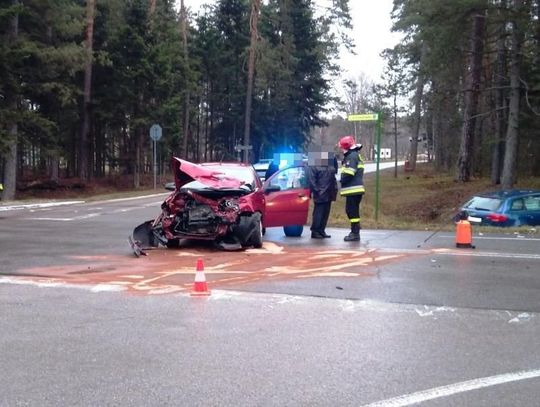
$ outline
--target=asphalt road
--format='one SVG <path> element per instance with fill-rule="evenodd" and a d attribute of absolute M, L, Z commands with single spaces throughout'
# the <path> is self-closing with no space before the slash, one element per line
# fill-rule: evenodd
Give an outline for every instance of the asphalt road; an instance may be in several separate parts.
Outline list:
<path fill-rule="evenodd" d="M 454 249 L 452 233 L 363 230 L 361 244 L 342 242 L 347 230 L 331 229 L 332 239 L 313 241 L 305 231 L 302 238 L 285 238 L 280 228 L 268 229 L 262 251 L 220 252 L 207 245 L 188 245 L 178 250 L 158 249 L 138 259 L 131 254 L 126 239 L 135 225 L 156 215 L 163 194 L 146 198 L 0 211 L 0 362 L 0 406 L 117 405 L 212 405 L 409 406 L 537 406 L 540 393 L 540 353 L 537 349 L 540 302 L 540 238 L 500 233 L 473 237 L 477 249 Z M 203 258 L 212 295 L 205 298 L 189 297 L 196 258 Z"/>

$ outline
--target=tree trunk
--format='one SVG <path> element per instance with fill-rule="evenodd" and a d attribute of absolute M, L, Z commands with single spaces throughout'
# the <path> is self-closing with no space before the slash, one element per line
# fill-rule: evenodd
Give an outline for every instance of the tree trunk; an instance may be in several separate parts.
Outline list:
<path fill-rule="evenodd" d="M 503 132 L 506 107 L 506 101 L 503 88 L 504 84 L 503 80 L 506 76 L 505 68 L 506 64 L 505 58 L 504 27 L 501 27 L 499 39 L 497 41 L 497 54 L 496 65 L 493 83 L 495 88 L 494 93 L 494 108 L 495 112 L 492 125 L 494 133 L 494 141 L 492 153 L 491 174 L 490 176 L 492 184 L 497 185 L 501 182 L 501 176 L 504 153 Z"/>
<path fill-rule="evenodd" d="M 456 180 L 460 182 L 466 182 L 470 181 L 473 155 L 476 119 L 478 109 L 479 87 L 480 89 L 483 46 L 484 42 L 485 11 L 481 14 L 476 14 L 473 18 L 473 34 L 471 40 L 469 62 L 468 66 L 469 70 L 465 78 L 464 113 L 461 141 L 457 165 Z"/>
<path fill-rule="evenodd" d="M 426 142 L 427 160 L 430 164 L 433 159 L 433 142 L 434 138 L 433 129 L 434 111 L 432 106 L 430 106 L 427 111 L 426 126 Z"/>
<path fill-rule="evenodd" d="M 202 113 L 199 108 L 199 111 L 197 112 L 196 143 L 196 153 L 195 157 L 197 162 L 200 162 L 200 147 L 201 119 L 201 115 Z M 202 106 L 203 100 L 202 94 L 200 94 L 199 97 L 198 106 Z"/>
<path fill-rule="evenodd" d="M 48 164 L 49 168 L 49 176 L 51 181 L 59 182 L 59 161 L 57 157 L 51 157 Z"/>
<path fill-rule="evenodd" d="M 17 155 L 18 133 L 18 125 L 15 118 L 14 121 L 7 125 L 10 145 L 9 150 L 5 158 L 4 175 L 3 179 L 4 179 L 2 195 L 2 200 L 14 200 L 16 192 L 17 170 Z M 8 36 L 9 43 L 13 43 L 17 40 L 18 34 L 19 18 L 17 13 L 15 13 L 10 22 L 11 27 Z M 8 105 L 14 114 L 18 109 L 18 95 L 14 94 L 8 101 Z M 18 0 L 12 0 L 12 5 L 16 7 L 19 3 Z"/>
<path fill-rule="evenodd" d="M 394 93 L 393 98 L 393 119 L 394 141 L 394 159 L 395 163 L 394 170 L 394 178 L 398 178 L 398 153 L 397 155 L 398 147 L 398 143 L 397 120 L 398 109 L 397 102 L 397 97 L 396 93 Z"/>
<path fill-rule="evenodd" d="M 149 3 L 149 14 L 151 17 L 155 13 L 156 5 L 156 1 L 158 0 L 150 0 Z M 182 2 L 183 4 L 183 1 Z"/>
<path fill-rule="evenodd" d="M 15 122 L 11 127 L 9 131 L 10 137 L 12 141 L 5 159 L 4 176 L 4 180 L 2 196 L 2 200 L 14 200 L 16 191 L 17 169 L 17 138 L 18 126 Z"/>
<path fill-rule="evenodd" d="M 243 163 L 249 163 L 250 132 L 251 118 L 253 83 L 255 64 L 255 57 L 258 34 L 258 29 L 257 29 L 260 7 L 260 0 L 252 0 L 252 4 L 250 20 L 250 32 L 251 36 L 249 53 L 248 68 L 248 72 L 246 92 L 245 121 L 244 125 L 243 154 Z"/>
<path fill-rule="evenodd" d="M 518 26 L 516 20 L 510 23 L 512 27 L 511 36 L 510 65 L 510 92 L 508 121 L 506 135 L 505 153 L 501 183 L 503 189 L 511 189 L 514 185 L 516 179 L 515 172 L 517 157 L 519 130 L 519 120 L 521 92 L 520 91 L 520 71 L 521 53 L 522 29 Z M 514 7 L 518 15 L 522 5 L 522 0 L 514 0 Z"/>
<path fill-rule="evenodd" d="M 83 119 L 80 137 L 79 150 L 79 177 L 83 180 L 88 180 L 90 176 L 89 172 L 90 166 L 90 160 L 89 137 L 91 125 L 91 99 L 92 77 L 93 51 L 93 31 L 95 8 L 95 0 L 86 0 L 86 31 L 85 50 L 86 58 L 85 65 L 84 88 L 83 115 Z"/>
<path fill-rule="evenodd" d="M 441 125 L 440 120 L 440 106 L 434 106 L 433 111 L 432 122 L 431 122 L 433 138 L 433 157 L 435 168 L 439 169 L 443 168 L 441 159 L 439 146 L 440 142 L 440 129 Z"/>
<path fill-rule="evenodd" d="M 536 20 L 535 18 L 536 26 L 536 45 L 535 56 L 533 64 L 536 68 L 536 78 L 540 77 L 540 5 L 537 0 L 536 15 Z M 533 163 L 532 176 L 540 176 L 540 159 L 537 158 Z M 540 147 L 539 143 L 535 143 L 534 149 L 536 157 L 540 157 Z M 537 98 L 537 107 L 539 102 Z"/>
<path fill-rule="evenodd" d="M 432 124 L 434 145 L 435 165 L 438 170 L 448 171 L 453 165 L 452 150 L 453 130 L 451 127 L 452 118 L 455 113 L 455 105 L 449 91 L 442 86 L 436 80 L 432 82 L 432 91 L 436 100 L 434 104 Z"/>
<path fill-rule="evenodd" d="M 424 84 L 423 65 L 427 48 L 423 43 L 422 48 L 421 56 L 419 64 L 415 95 L 415 106 L 413 115 L 414 125 L 414 129 L 412 138 L 410 141 L 410 150 L 409 157 L 410 167 L 413 172 L 416 168 L 418 145 L 418 140 L 420 135 L 421 117 L 421 111 L 423 94 Z"/>
<path fill-rule="evenodd" d="M 184 96 L 183 111 L 183 136 L 182 153 L 184 158 L 188 159 L 188 146 L 189 124 L 189 101 L 190 97 L 189 86 L 188 80 L 186 80 Z M 184 0 L 181 0 L 180 21 L 181 27 L 181 31 L 183 47 L 183 57 L 186 70 L 189 71 L 189 62 L 187 34 L 187 11 L 184 4 Z"/>
<path fill-rule="evenodd" d="M 142 153 L 143 148 L 142 148 L 144 140 L 143 133 L 141 126 L 139 126 L 135 131 L 135 153 L 136 157 L 135 161 L 134 182 L 134 188 L 139 188 L 141 185 L 141 172 L 143 172 L 143 161 L 142 157 L 143 151 Z"/>

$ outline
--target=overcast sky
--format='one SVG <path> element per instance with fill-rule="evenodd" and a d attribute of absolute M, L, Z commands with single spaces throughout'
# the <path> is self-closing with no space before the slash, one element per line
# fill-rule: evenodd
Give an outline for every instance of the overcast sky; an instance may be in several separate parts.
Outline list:
<path fill-rule="evenodd" d="M 384 62 L 379 54 L 386 48 L 390 48 L 399 42 L 399 35 L 390 32 L 392 22 L 390 15 L 393 5 L 393 0 L 349 0 L 354 29 L 351 35 L 356 45 L 356 55 L 342 53 L 341 64 L 344 69 L 344 77 L 357 78 L 362 72 L 373 81 L 377 82 L 384 68 Z M 198 11 L 201 5 L 213 3 L 215 0 L 184 0 L 186 6 L 194 12 Z M 315 0 L 316 3 L 324 3 L 324 0 Z"/>
<path fill-rule="evenodd" d="M 377 81 L 382 73 L 384 66 L 384 60 L 380 57 L 380 53 L 387 48 L 391 48 L 399 42 L 400 35 L 391 32 L 392 21 L 391 20 L 391 13 L 393 6 L 393 0 L 349 0 L 353 22 L 353 31 L 352 35 L 356 48 L 356 55 L 348 54 L 342 54 L 343 67 L 354 77 L 358 76 L 360 72 L 365 73 L 372 81 Z"/>

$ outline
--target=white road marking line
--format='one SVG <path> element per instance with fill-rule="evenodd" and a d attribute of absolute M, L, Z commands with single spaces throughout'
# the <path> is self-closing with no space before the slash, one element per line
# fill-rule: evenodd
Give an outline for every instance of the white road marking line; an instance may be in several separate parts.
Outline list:
<path fill-rule="evenodd" d="M 529 254 L 507 253 L 481 252 L 470 253 L 464 252 L 437 252 L 437 254 L 441 254 L 457 256 L 485 257 L 502 258 L 528 259 L 534 259 L 532 260 L 540 259 L 540 254 Z"/>
<path fill-rule="evenodd" d="M 456 394 L 512 382 L 530 379 L 540 377 L 540 368 L 535 370 L 521 371 L 475 379 L 456 383 L 449 385 L 437 387 L 430 389 L 400 396 L 364 405 L 360 407 L 399 407 L 408 406 L 437 398 L 446 397 Z"/>
<path fill-rule="evenodd" d="M 532 260 L 540 259 L 540 254 L 527 254 L 511 253 L 489 252 L 474 251 L 466 249 L 459 251 L 456 249 L 439 248 L 433 249 L 420 249 L 380 248 L 382 249 L 375 249 L 379 252 L 413 254 L 422 254 L 426 255 L 433 254 L 437 255 L 458 256 L 484 257 L 505 258 L 528 259 L 534 259 Z"/>
<path fill-rule="evenodd" d="M 38 203 L 34 204 L 22 204 L 16 205 L 0 206 L 0 211 L 19 210 L 24 209 L 47 208 L 57 206 L 77 204 L 85 203 L 85 201 L 65 201 L 61 202 Z"/>
<path fill-rule="evenodd" d="M 142 199 L 153 197 L 167 195 L 171 193 L 169 192 L 165 192 L 163 193 L 159 193 L 141 196 L 130 197 L 126 198 L 121 198 L 105 200 L 92 202 L 88 202 L 91 204 L 98 204 L 107 203 L 120 202 L 133 200 Z"/>
<path fill-rule="evenodd" d="M 90 291 L 95 293 L 104 292 L 116 292 L 125 290 L 125 288 L 121 286 L 112 284 L 96 284 L 98 285 L 91 286 L 89 289 Z"/>
<path fill-rule="evenodd" d="M 25 209 L 36 209 L 47 208 L 66 205 L 81 204 L 87 203 L 88 204 L 98 204 L 120 202 L 133 200 L 142 199 L 153 197 L 162 196 L 171 193 L 168 192 L 164 193 L 159 193 L 141 196 L 113 199 L 92 202 L 82 201 L 70 201 L 54 202 L 36 203 L 28 204 L 6 205 L 0 205 L 0 211 L 20 210 Z M 157 203 L 157 204 L 161 204 L 161 201 Z"/>
<path fill-rule="evenodd" d="M 122 213 L 129 212 L 135 210 L 140 210 L 141 208 L 154 207 L 159 208 L 160 204 L 161 206 L 162 201 L 158 201 L 160 202 L 155 202 L 144 204 L 139 206 L 135 206 L 126 208 L 117 209 L 110 212 L 111 213 Z"/>
<path fill-rule="evenodd" d="M 509 320 L 508 323 L 516 323 L 527 322 L 532 318 L 535 316 L 524 311 L 524 313 L 521 313 L 515 317 Z"/>
<path fill-rule="evenodd" d="M 52 221 L 67 221 L 82 220 L 91 218 L 96 217 L 102 215 L 101 213 L 90 213 L 90 214 L 78 216 L 70 218 L 64 218 L 44 217 L 36 217 L 24 218 L 27 220 L 31 220 Z"/>
<path fill-rule="evenodd" d="M 64 282 L 60 280 L 47 279 L 43 279 L 39 281 L 29 280 L 22 278 L 12 277 L 0 277 L 0 284 L 28 285 L 43 288 L 73 288 L 85 290 L 96 293 L 105 292 L 111 292 L 126 291 L 125 287 L 119 285 L 107 284 L 84 285 L 82 284 L 72 284 Z"/>
<path fill-rule="evenodd" d="M 58 221 L 70 221 L 86 219 L 102 215 L 121 213 L 129 212 L 135 210 L 143 208 L 152 206 L 159 207 L 161 201 L 157 202 L 151 203 L 139 206 L 117 209 L 109 212 L 99 213 L 90 213 L 90 214 L 73 217 L 60 218 L 48 217 L 38 217 L 24 218 L 27 220 Z M 102 209 L 100 208 L 91 208 L 94 209 Z M 79 211 L 73 211 L 77 213 Z"/>
<path fill-rule="evenodd" d="M 24 218 L 27 220 L 31 220 L 48 221 L 72 221 L 76 219 L 74 218 L 58 218 L 40 217 L 35 217 L 31 218 Z"/>
<path fill-rule="evenodd" d="M 102 213 L 89 213 L 89 214 L 76 217 L 75 218 L 76 220 L 80 220 L 85 219 L 96 217 L 102 215 Z"/>
<path fill-rule="evenodd" d="M 508 237 L 501 237 L 477 236 L 473 236 L 473 240 L 520 240 L 520 242 L 533 241 L 540 241 L 540 238 L 534 238 L 526 237 L 522 235 L 518 235 L 520 236 Z M 439 238 L 444 238 L 453 239 L 456 237 L 454 236 L 440 235 L 436 237 Z"/>

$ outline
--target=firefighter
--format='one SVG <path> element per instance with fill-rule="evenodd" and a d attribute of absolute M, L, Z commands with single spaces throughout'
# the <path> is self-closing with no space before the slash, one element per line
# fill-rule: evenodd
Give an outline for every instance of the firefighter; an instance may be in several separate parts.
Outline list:
<path fill-rule="evenodd" d="M 340 139 L 338 145 L 344 154 L 340 179 L 341 187 L 340 194 L 346 198 L 346 213 L 350 223 L 351 231 L 344 239 L 346 241 L 360 241 L 360 204 L 365 191 L 363 183 L 364 163 L 360 155 L 362 144 L 356 144 L 354 137 L 349 135 Z"/>

